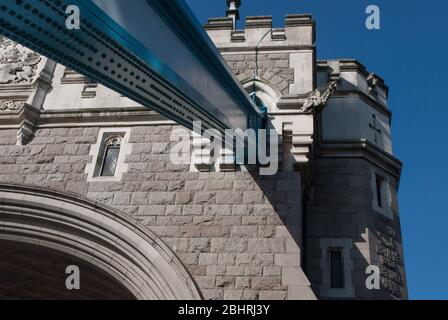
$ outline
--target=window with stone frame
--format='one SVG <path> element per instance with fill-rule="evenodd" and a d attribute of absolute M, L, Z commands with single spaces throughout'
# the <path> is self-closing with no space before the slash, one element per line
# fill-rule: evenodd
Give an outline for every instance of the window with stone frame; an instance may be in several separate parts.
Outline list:
<path fill-rule="evenodd" d="M 92 162 L 86 165 L 87 181 L 120 181 L 123 174 L 127 172 L 128 166 L 125 160 L 127 156 L 131 154 L 132 150 L 132 144 L 129 143 L 131 128 L 101 128 L 98 137 L 97 143 L 91 146 L 90 153 L 89 153 L 92 157 Z"/>
<path fill-rule="evenodd" d="M 372 206 L 375 211 L 393 220 L 393 206 L 392 199 L 393 201 L 393 196 L 391 188 L 391 178 L 384 172 L 379 170 L 375 168 L 371 168 L 372 180 L 371 184 L 371 188 L 373 196 Z"/>
<path fill-rule="evenodd" d="M 383 208 L 384 200 L 385 197 L 384 196 L 383 192 L 385 180 L 383 177 L 378 174 L 375 174 L 375 183 L 376 199 L 377 205 L 379 208 Z"/>
<path fill-rule="evenodd" d="M 331 288 L 345 288 L 344 281 L 344 266 L 342 248 L 329 248 L 330 274 L 330 282 Z"/>
<path fill-rule="evenodd" d="M 111 136 L 105 140 L 105 144 L 103 153 L 101 156 L 102 160 L 101 163 L 101 167 L 99 171 L 99 176 L 106 177 L 111 177 L 115 176 L 116 171 L 123 137 L 118 135 L 113 135 L 115 136 Z"/>
<path fill-rule="evenodd" d="M 352 280 L 352 272 L 354 268 L 351 252 L 353 247 L 353 239 L 349 238 L 319 238 L 319 244 L 321 251 L 320 268 L 322 272 L 322 282 L 319 286 L 320 296 L 328 298 L 354 298 L 354 288 Z"/>

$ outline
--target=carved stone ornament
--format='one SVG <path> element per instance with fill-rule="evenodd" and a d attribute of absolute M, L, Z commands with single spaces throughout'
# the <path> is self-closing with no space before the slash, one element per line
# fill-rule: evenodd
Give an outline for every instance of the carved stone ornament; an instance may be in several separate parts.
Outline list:
<path fill-rule="evenodd" d="M 5 111 L 7 110 L 12 111 L 21 109 L 25 104 L 25 101 L 18 101 L 9 100 L 5 101 L 0 101 L 0 111 Z"/>
<path fill-rule="evenodd" d="M 337 80 L 333 80 L 328 83 L 328 85 L 327 89 L 323 92 L 321 90 L 317 89 L 312 92 L 305 101 L 302 107 L 301 108 L 302 111 L 307 112 L 315 112 L 320 108 L 324 107 L 328 101 L 328 100 L 334 93 L 335 92 L 338 85 L 338 81 Z"/>
<path fill-rule="evenodd" d="M 0 84 L 19 84 L 23 83 L 27 84 L 32 83 L 36 75 L 37 64 L 41 61 L 42 57 L 38 54 L 4 37 L 0 37 Z"/>

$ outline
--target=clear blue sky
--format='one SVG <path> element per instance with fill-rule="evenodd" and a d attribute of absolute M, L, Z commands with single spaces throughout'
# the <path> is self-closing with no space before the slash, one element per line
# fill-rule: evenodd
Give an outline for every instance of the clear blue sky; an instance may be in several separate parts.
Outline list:
<path fill-rule="evenodd" d="M 448 299 L 448 212 L 447 207 L 448 193 L 447 146 L 448 102 L 444 95 L 448 72 L 448 1 L 434 0 L 368 0 L 242 0 L 241 17 L 249 15 L 272 15 L 275 27 L 283 27 L 284 14 L 299 13 L 311 13 L 317 21 L 317 46 L 318 58 L 355 58 L 362 62 L 369 70 L 383 77 L 390 88 L 390 107 L 393 112 L 393 133 L 395 154 L 404 164 L 399 196 L 405 252 L 405 259 L 410 299 Z M 208 17 L 223 16 L 226 8 L 225 0 L 186 0 L 201 22 L 205 23 Z M 365 27 L 365 8 L 371 4 L 379 5 L 381 12 L 381 31 L 368 31 Z"/>

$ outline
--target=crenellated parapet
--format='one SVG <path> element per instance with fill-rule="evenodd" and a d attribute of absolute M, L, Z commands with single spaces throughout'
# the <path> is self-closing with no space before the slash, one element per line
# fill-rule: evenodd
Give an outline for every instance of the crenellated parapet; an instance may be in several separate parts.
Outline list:
<path fill-rule="evenodd" d="M 314 45 L 315 39 L 315 23 L 311 15 L 305 14 L 297 14 L 295 15 L 287 15 L 285 19 L 285 26 L 282 28 L 273 28 L 272 20 L 272 16 L 252 16 L 246 17 L 245 25 L 244 29 L 236 29 L 232 18 L 228 17 L 212 18 L 208 20 L 208 22 L 204 27 L 211 38 L 219 48 L 235 46 L 246 46 L 244 47 L 256 46 L 262 37 L 266 35 L 265 39 L 263 40 L 265 45 L 269 44 L 276 47 L 281 46 L 310 46 Z"/>

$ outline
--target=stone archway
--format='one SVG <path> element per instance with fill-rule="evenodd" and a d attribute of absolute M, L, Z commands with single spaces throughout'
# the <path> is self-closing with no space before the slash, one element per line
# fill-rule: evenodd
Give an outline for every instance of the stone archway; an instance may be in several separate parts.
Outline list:
<path fill-rule="evenodd" d="M 147 299 L 201 299 L 201 296 L 193 280 L 182 264 L 168 247 L 150 231 L 119 212 L 94 202 L 76 196 L 40 188 L 4 184 L 0 184 L 0 249 L 11 249 L 18 248 L 14 254 L 30 257 L 30 252 L 42 247 L 42 255 L 48 254 L 57 258 L 59 253 L 61 258 L 70 256 L 88 269 L 90 277 L 98 278 L 109 283 L 110 288 L 116 292 L 115 298 L 121 295 L 124 298 Z M 92 299 L 101 297 L 92 295 Z M 21 244 L 14 247 L 14 243 Z"/>

